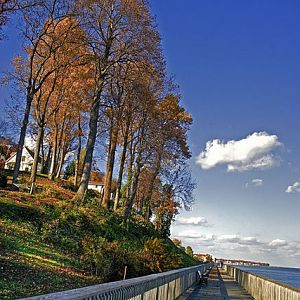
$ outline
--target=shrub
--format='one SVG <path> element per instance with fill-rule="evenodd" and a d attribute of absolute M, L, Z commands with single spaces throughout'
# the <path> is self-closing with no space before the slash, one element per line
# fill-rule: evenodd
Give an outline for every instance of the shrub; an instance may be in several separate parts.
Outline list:
<path fill-rule="evenodd" d="M 104 237 L 87 236 L 82 239 L 81 243 L 83 251 L 83 253 L 81 256 L 81 261 L 87 265 L 91 273 L 101 277 L 102 281 L 109 281 L 119 279 L 121 279 L 123 275 L 123 271 L 126 264 L 126 254 L 125 252 L 116 241 L 108 242 Z"/>
<path fill-rule="evenodd" d="M 84 233 L 84 228 L 88 228 L 90 226 L 90 222 L 86 215 L 82 214 L 79 210 L 74 209 L 69 211 L 62 212 L 58 218 L 48 224 L 46 224 L 43 228 L 42 238 L 46 241 L 56 245 L 62 249 L 74 254 L 81 253 L 81 249 L 79 243 L 81 237 Z"/>
<path fill-rule="evenodd" d="M 77 191 L 77 189 L 74 184 L 70 181 L 63 180 L 61 183 L 61 187 L 69 190 L 75 192 Z"/>
<path fill-rule="evenodd" d="M 90 189 L 88 189 L 85 194 L 83 201 L 83 204 L 96 204 L 99 200 L 101 196 L 102 195 L 98 192 L 94 190 Z"/>
<path fill-rule="evenodd" d="M 154 238 L 156 239 L 150 239 L 145 242 L 144 247 L 143 253 L 146 265 L 152 272 L 162 272 L 177 268 L 182 267 L 182 260 L 180 256 L 169 249 L 168 245 L 166 245 L 162 239 Z"/>
<path fill-rule="evenodd" d="M 5 188 L 7 185 L 7 175 L 3 173 L 0 173 L 0 186 L 1 188 Z"/>

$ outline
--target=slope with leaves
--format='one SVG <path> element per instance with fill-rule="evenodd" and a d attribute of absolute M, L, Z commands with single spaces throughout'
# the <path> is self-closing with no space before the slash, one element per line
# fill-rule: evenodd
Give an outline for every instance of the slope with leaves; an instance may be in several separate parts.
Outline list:
<path fill-rule="evenodd" d="M 125 265 L 128 267 L 127 277 L 134 277 L 195 264 L 196 262 L 179 249 L 170 241 L 162 238 L 154 228 L 143 220 L 140 216 L 134 215 L 131 222 L 127 226 L 122 225 L 122 212 L 111 212 L 96 205 L 95 195 L 91 192 L 87 195 L 84 206 L 74 206 L 72 199 L 74 193 L 68 189 L 69 183 L 65 181 L 51 181 L 43 177 L 37 177 L 37 191 L 35 195 L 7 190 L 0 190 L 0 264 L 1 268 L 0 285 L 0 299 L 10 299 L 68 289 L 109 281 L 122 279 Z M 29 176 L 22 175 L 23 182 L 29 182 Z"/>

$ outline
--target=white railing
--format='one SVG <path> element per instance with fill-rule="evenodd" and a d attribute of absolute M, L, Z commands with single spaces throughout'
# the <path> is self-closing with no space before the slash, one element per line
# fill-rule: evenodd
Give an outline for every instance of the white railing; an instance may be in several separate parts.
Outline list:
<path fill-rule="evenodd" d="M 56 299 L 65 300 L 107 300 L 125 300 L 129 299 L 136 300 L 172 300 L 177 298 L 185 291 L 196 282 L 198 278 L 197 271 L 203 273 L 212 266 L 212 263 L 206 263 L 193 267 L 185 268 L 146 276 L 119 281 L 96 285 L 70 290 L 22 299 L 23 300 L 52 300 Z"/>
<path fill-rule="evenodd" d="M 232 277 L 243 287 L 257 300 L 300 300 L 300 289 L 295 288 L 269 279 L 264 277 L 260 275 L 253 274 L 246 271 L 241 270 L 235 267 L 227 265 L 224 265 L 224 268 L 228 275 Z"/>

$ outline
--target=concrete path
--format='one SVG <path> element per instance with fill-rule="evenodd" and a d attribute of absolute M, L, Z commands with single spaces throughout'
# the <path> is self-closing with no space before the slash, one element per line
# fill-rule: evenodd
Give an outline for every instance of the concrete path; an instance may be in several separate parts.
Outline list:
<path fill-rule="evenodd" d="M 240 299 L 244 300 L 253 299 L 243 288 L 230 277 L 221 269 L 220 270 L 214 267 L 210 273 L 208 284 L 207 286 L 203 285 L 196 285 L 180 298 L 182 300 L 186 299 L 187 300 L 202 299 L 219 300 Z"/>

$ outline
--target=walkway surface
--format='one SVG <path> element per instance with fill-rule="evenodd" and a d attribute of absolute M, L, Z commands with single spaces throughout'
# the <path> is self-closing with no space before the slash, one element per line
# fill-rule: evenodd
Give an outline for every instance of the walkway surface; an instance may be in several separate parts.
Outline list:
<path fill-rule="evenodd" d="M 249 295 L 237 282 L 235 282 L 233 278 L 225 274 L 225 272 L 221 269 L 217 269 L 215 266 L 210 273 L 207 287 L 204 285 L 196 285 L 180 298 L 182 300 L 184 299 L 189 300 L 200 299 L 198 300 L 204 299 L 219 300 L 240 299 L 244 300 L 249 299 L 255 299 Z"/>

